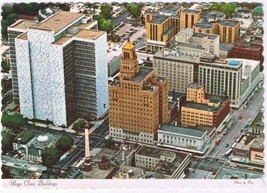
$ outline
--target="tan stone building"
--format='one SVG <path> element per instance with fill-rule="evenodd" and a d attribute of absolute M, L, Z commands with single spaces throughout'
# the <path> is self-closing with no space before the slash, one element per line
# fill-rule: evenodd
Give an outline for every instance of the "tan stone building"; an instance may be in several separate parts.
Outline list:
<path fill-rule="evenodd" d="M 213 126 L 218 127 L 224 119 L 228 114 L 230 109 L 230 101 L 228 97 L 224 97 L 212 95 L 208 95 L 204 93 L 204 88 L 201 84 L 193 83 L 188 86 L 186 94 L 186 102 L 182 105 L 181 110 L 181 125 L 184 127 L 193 126 L 191 127 L 204 126 Z"/>
<path fill-rule="evenodd" d="M 166 123 L 170 120 L 170 112 L 168 108 L 168 79 L 155 76 L 155 70 L 151 68 L 139 67 L 135 50 L 135 46 L 129 41 L 122 47 L 122 53 L 119 79 L 112 82 L 109 86 L 110 110 L 109 109 L 110 121 L 110 136 L 116 139 L 137 141 L 147 143 L 154 143 L 155 134 L 159 127 L 159 124 Z"/>
<path fill-rule="evenodd" d="M 145 18 L 146 38 L 147 42 L 146 47 L 146 51 L 154 53 L 158 50 L 162 50 L 167 44 L 170 39 L 179 31 L 180 21 L 179 17 L 178 17 L 180 13 L 180 7 L 178 6 L 172 5 L 168 5 L 168 6 L 161 10 L 156 12 L 149 12 L 145 13 Z"/>
<path fill-rule="evenodd" d="M 186 9 L 181 12 L 180 23 L 180 29 L 189 28 L 193 28 L 194 24 L 196 24 L 200 18 L 202 11 L 200 10 L 190 9 Z"/>

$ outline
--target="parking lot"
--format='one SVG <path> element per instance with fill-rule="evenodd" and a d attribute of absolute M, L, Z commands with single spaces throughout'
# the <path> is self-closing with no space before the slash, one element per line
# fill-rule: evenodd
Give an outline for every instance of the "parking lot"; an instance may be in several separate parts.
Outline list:
<path fill-rule="evenodd" d="M 115 31 L 115 34 L 120 36 L 121 39 L 119 43 L 111 42 L 108 43 L 108 61 L 110 61 L 121 55 L 122 51 L 121 47 L 123 46 L 129 37 L 130 37 L 130 41 L 136 44 L 140 41 L 145 37 L 145 28 L 143 27 L 136 27 L 131 24 L 125 24 L 124 26 L 117 31 Z"/>

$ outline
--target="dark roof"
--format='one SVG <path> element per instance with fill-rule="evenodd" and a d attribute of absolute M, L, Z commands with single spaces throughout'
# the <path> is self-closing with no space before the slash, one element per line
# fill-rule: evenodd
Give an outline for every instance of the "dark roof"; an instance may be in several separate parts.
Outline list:
<path fill-rule="evenodd" d="M 42 150 L 41 149 L 33 147 L 29 147 L 28 150 L 28 154 L 31 155 L 35 156 L 39 156 L 39 150 L 41 150 L 42 153 Z"/>
<path fill-rule="evenodd" d="M 199 83 L 190 83 L 188 86 L 188 88 L 195 88 L 193 89 L 203 88 L 203 85 Z"/>
<path fill-rule="evenodd" d="M 165 35 L 167 35 L 173 31 L 174 30 L 176 29 L 172 27 L 171 27 L 169 28 L 162 33 L 163 37 Z"/>
<path fill-rule="evenodd" d="M 179 92 L 175 92 L 175 97 L 178 99 L 185 96 L 185 93 Z M 173 95 L 173 91 L 169 91 L 168 94 L 169 97 L 172 97 Z"/>
<path fill-rule="evenodd" d="M 140 69 L 138 73 L 137 72 L 136 76 L 129 80 L 132 81 L 141 82 L 144 78 L 154 70 L 153 68 L 141 67 L 140 68 Z"/>
<path fill-rule="evenodd" d="M 179 6 L 171 4 L 170 4 L 161 10 L 159 11 L 161 12 L 169 14 L 177 12 L 180 8 Z"/>
<path fill-rule="evenodd" d="M 207 20 L 210 19 L 214 19 L 218 20 L 216 19 L 221 19 L 225 17 L 226 16 L 223 12 L 217 11 L 207 11 L 203 13 L 202 14 L 201 18 L 203 18 Z"/>
<path fill-rule="evenodd" d="M 31 131 L 25 130 L 24 131 L 20 133 L 16 138 L 15 136 L 14 142 L 17 143 L 22 144 L 26 144 L 30 141 L 35 137 L 32 133 Z"/>
<path fill-rule="evenodd" d="M 219 37 L 219 35 L 215 34 L 210 34 L 202 33 L 194 32 L 192 37 L 196 37 L 201 38 L 208 37 L 208 39 L 215 39 Z"/>
<path fill-rule="evenodd" d="M 215 103 L 221 102 L 222 103 L 224 102 L 229 98 L 227 97 L 215 95 L 206 94 L 206 98 L 212 102 Z"/>
<path fill-rule="evenodd" d="M 194 27 L 205 29 L 208 28 L 212 28 L 213 25 L 209 23 L 198 23 L 194 24 Z"/>
<path fill-rule="evenodd" d="M 157 15 L 157 16 L 153 18 L 153 19 L 149 21 L 149 23 L 160 24 L 164 22 L 164 21 L 170 17 L 163 15 Z"/>
<path fill-rule="evenodd" d="M 187 9 L 184 10 L 185 13 L 193 14 L 197 14 L 202 11 L 199 10 Z"/>
<path fill-rule="evenodd" d="M 162 125 L 160 129 L 158 130 L 161 131 L 165 131 L 179 134 L 191 136 L 197 137 L 201 138 L 206 132 L 206 131 L 198 129 L 195 129 L 182 127 L 170 125 Z"/>
<path fill-rule="evenodd" d="M 184 42 L 177 42 L 177 46 L 179 46 L 191 48 L 203 50 L 205 50 L 201 45 L 188 43 Z"/>
<path fill-rule="evenodd" d="M 219 110 L 221 106 L 220 105 L 218 106 L 209 106 L 205 104 L 195 103 L 191 102 L 187 102 L 183 105 L 182 106 L 189 108 L 202 110 L 207 111 L 215 112 Z"/>
<path fill-rule="evenodd" d="M 239 22 L 240 21 L 232 20 L 223 20 L 218 23 L 224 26 L 235 27 Z"/>

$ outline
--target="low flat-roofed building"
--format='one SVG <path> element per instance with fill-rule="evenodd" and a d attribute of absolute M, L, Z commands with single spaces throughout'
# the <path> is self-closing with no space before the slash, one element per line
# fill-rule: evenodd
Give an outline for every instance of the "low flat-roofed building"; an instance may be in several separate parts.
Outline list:
<path fill-rule="evenodd" d="M 258 172 L 250 172 L 246 170 L 242 170 L 235 168 L 222 167 L 218 173 L 217 174 L 215 178 L 216 179 L 261 179 L 263 178 L 263 174 Z"/>
<path fill-rule="evenodd" d="M 250 148 L 250 155 L 249 160 L 253 162 L 262 163 L 263 165 L 264 161 L 264 144 L 263 146 L 264 141 L 264 137 L 262 136 L 258 138 L 255 138 L 255 139 L 252 144 Z"/>
<path fill-rule="evenodd" d="M 145 170 L 150 171 L 154 171 L 159 174 L 164 178 L 169 178 L 176 179 L 185 177 L 184 172 L 185 168 L 186 168 L 190 161 L 190 154 L 184 153 L 179 152 L 179 153 L 161 149 L 154 147 L 143 146 L 136 152 L 135 157 L 135 163 L 136 167 L 144 168 Z"/>
<path fill-rule="evenodd" d="M 122 165 L 112 178 L 113 179 L 138 179 L 142 176 L 143 172 L 143 169 L 135 167 L 129 166 L 124 165 L 123 167 Z"/>
<path fill-rule="evenodd" d="M 176 147 L 181 147 L 186 149 L 190 152 L 191 149 L 193 153 L 195 151 L 202 151 L 206 142 L 208 138 L 208 132 L 204 130 L 193 128 L 187 128 L 178 126 L 170 125 L 161 125 L 160 129 L 158 131 L 158 142 L 162 145 L 168 145 Z"/>
<path fill-rule="evenodd" d="M 34 135 L 31 131 L 27 130 L 22 131 L 19 135 L 14 138 L 13 143 L 13 150 L 17 151 L 21 151 L 21 150 L 25 151 L 25 154 L 28 154 L 28 149 L 31 144 L 34 140 L 35 136 Z"/>

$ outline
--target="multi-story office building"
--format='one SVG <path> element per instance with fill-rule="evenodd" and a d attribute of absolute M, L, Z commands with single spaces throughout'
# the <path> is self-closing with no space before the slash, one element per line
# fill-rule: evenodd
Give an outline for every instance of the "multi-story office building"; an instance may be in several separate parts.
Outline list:
<path fill-rule="evenodd" d="M 186 29 L 182 29 L 180 32 L 175 35 L 175 41 L 174 45 L 169 48 L 179 50 L 180 47 L 180 51 L 182 54 L 182 52 L 195 55 L 199 53 L 199 54 L 204 53 L 211 53 L 217 55 L 215 56 L 219 56 L 219 50 L 220 44 L 219 39 L 219 35 L 213 34 L 195 32 L 194 33 L 193 29 L 187 28 Z"/>
<path fill-rule="evenodd" d="M 170 84 L 169 91 L 174 89 L 178 92 L 185 92 L 186 88 L 190 83 L 198 81 L 198 74 L 199 56 L 205 53 L 211 53 L 218 56 L 219 54 L 219 36 L 215 34 L 209 34 L 203 33 L 193 32 L 193 29 L 186 28 L 182 30 L 175 36 L 175 40 L 170 43 L 169 49 L 155 53 L 153 61 L 153 67 L 157 69 L 158 76 L 168 77 L 170 80 Z"/>
<path fill-rule="evenodd" d="M 218 24 L 217 23 L 222 20 L 226 19 L 226 15 L 223 13 L 219 11 L 205 11 L 201 16 L 201 17 L 197 23 L 193 26 L 194 31 L 197 32 L 209 33 L 214 34 L 218 34 L 219 32 L 218 28 Z"/>
<path fill-rule="evenodd" d="M 231 50 L 229 56 L 231 58 L 243 58 L 247 59 L 256 60 L 261 61 L 259 62 L 263 63 L 263 46 L 258 46 L 249 44 L 245 44 L 239 43 L 237 44 L 235 44 Z"/>
<path fill-rule="evenodd" d="M 8 27 L 8 34 L 10 49 L 10 62 L 12 74 L 12 83 L 13 99 L 15 103 L 19 103 L 19 94 L 18 79 L 17 70 L 16 57 L 15 42 L 15 38 L 22 34 L 23 33 L 25 33 L 29 27 L 33 27 L 37 25 L 39 23 L 34 21 L 28 20 L 18 20 L 17 22 L 13 24 Z"/>
<path fill-rule="evenodd" d="M 185 9 L 181 11 L 180 22 L 180 29 L 189 28 L 193 28 L 194 24 L 196 24 L 200 18 L 202 11 L 198 9 L 194 9 L 190 8 L 189 9 Z"/>
<path fill-rule="evenodd" d="M 109 109 L 110 121 L 110 136 L 116 139 L 121 140 L 127 139 L 128 140 L 137 141 L 147 143 L 153 143 L 155 138 L 156 132 L 160 124 L 167 123 L 170 119 L 170 112 L 168 108 L 168 79 L 155 76 L 155 70 L 151 68 L 139 67 L 135 50 L 135 46 L 129 41 L 122 47 L 122 55 L 121 59 L 119 80 L 115 80 L 109 85 L 110 111 Z"/>
<path fill-rule="evenodd" d="M 108 96 L 107 55 L 106 57 L 107 40 L 106 33 L 101 31 L 96 30 L 97 26 L 97 22 L 92 20 L 92 17 L 83 14 L 60 11 L 41 22 L 25 29 L 25 32 L 15 38 L 15 54 L 16 58 L 12 65 L 17 72 L 16 76 L 18 80 L 19 102 L 22 115 L 29 119 L 33 119 L 50 121 L 59 126 L 68 126 L 78 117 L 86 117 L 90 116 L 91 119 L 98 119 L 108 108 Z M 9 33 L 12 34 L 20 29 L 20 25 L 25 25 L 19 21 L 9 27 Z"/>
<path fill-rule="evenodd" d="M 147 42 L 146 45 L 146 51 L 154 53 L 158 50 L 162 50 L 167 44 L 170 39 L 179 31 L 180 21 L 179 17 L 180 13 L 180 7 L 175 5 L 171 5 L 171 4 L 159 11 L 145 13 L 145 17 L 146 37 Z"/>
<path fill-rule="evenodd" d="M 201 84 L 195 83 L 191 83 L 187 89 L 186 96 L 186 100 L 185 104 L 182 104 L 181 111 L 181 125 L 185 127 L 209 126 L 213 126 L 218 127 L 224 119 L 228 114 L 230 109 L 230 99 L 226 96 L 221 96 L 211 95 L 205 94 L 204 88 Z"/>
<path fill-rule="evenodd" d="M 188 46 L 185 49 L 181 47 L 177 49 L 178 42 L 170 49 L 166 49 L 158 52 L 154 55 L 153 66 L 156 70 L 157 74 L 160 76 L 168 77 L 170 81 L 169 91 L 175 90 L 184 93 L 188 85 L 193 82 L 203 84 L 206 92 L 209 94 L 217 95 L 221 96 L 225 94 L 230 98 L 231 106 L 239 108 L 254 87 L 262 80 L 262 75 L 260 72 L 260 61 L 239 59 L 220 59 L 214 54 L 205 53 L 202 48 L 199 47 L 199 53 L 195 51 L 199 46 L 193 46 L 189 47 L 190 44 L 183 44 Z"/>
<path fill-rule="evenodd" d="M 226 17 L 224 13 L 217 11 L 211 11 L 213 12 L 207 11 L 209 12 L 204 12 L 198 22 L 194 24 L 193 28 L 195 32 L 202 32 L 207 33 L 216 34 L 220 35 L 220 41 L 222 42 L 229 43 L 233 43 L 240 39 L 240 21 L 235 20 L 231 19 L 226 19 Z"/>
<path fill-rule="evenodd" d="M 219 22 L 218 23 L 219 29 L 220 41 L 223 42 L 229 43 L 233 43 L 240 39 L 240 21 L 232 20 L 223 20 Z"/>

